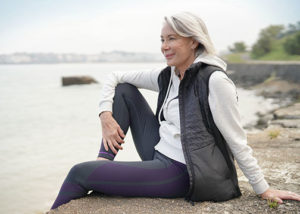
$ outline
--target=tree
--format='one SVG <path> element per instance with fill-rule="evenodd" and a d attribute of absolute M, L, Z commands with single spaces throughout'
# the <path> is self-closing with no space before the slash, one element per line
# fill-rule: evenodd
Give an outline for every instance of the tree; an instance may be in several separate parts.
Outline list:
<path fill-rule="evenodd" d="M 289 54 L 296 55 L 300 55 L 300 31 L 298 32 L 294 35 L 293 35 L 286 40 L 283 45 L 285 51 Z"/>
<path fill-rule="evenodd" d="M 271 50 L 271 40 L 267 38 L 260 38 L 252 47 L 251 54 L 254 58 L 258 58 L 270 52 Z"/>
<path fill-rule="evenodd" d="M 300 30 L 300 21 L 298 21 L 296 27 L 299 32 Z"/>
<path fill-rule="evenodd" d="M 251 55 L 255 58 L 258 58 L 268 53 L 272 50 L 272 44 L 274 40 L 278 39 L 282 32 L 284 28 L 284 26 L 282 25 L 272 25 L 260 31 L 259 37 L 257 41 L 252 47 Z"/>
<path fill-rule="evenodd" d="M 228 47 L 229 50 L 234 53 L 239 53 L 244 52 L 246 51 L 246 47 L 245 43 L 241 41 L 242 42 L 235 42 L 233 45 L 233 47 Z"/>

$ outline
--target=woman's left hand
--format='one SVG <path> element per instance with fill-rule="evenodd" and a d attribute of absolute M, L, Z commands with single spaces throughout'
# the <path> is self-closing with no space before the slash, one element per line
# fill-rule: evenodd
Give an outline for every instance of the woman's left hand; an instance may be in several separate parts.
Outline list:
<path fill-rule="evenodd" d="M 270 199 L 279 203 L 283 203 L 282 199 L 283 200 L 295 200 L 300 201 L 300 195 L 297 194 L 289 191 L 285 191 L 281 190 L 271 189 L 269 188 L 268 190 L 261 194 L 261 197 L 264 199 Z"/>

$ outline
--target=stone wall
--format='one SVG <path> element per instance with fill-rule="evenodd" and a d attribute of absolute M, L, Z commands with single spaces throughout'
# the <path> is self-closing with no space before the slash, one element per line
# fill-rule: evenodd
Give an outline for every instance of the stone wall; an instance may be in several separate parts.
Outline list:
<path fill-rule="evenodd" d="M 228 65 L 227 71 L 230 77 L 236 84 L 243 87 L 247 87 L 255 85 L 263 82 L 270 77 L 278 78 L 287 81 L 296 83 L 300 84 L 300 63 L 246 63 L 240 64 L 236 63 L 232 63 Z"/>

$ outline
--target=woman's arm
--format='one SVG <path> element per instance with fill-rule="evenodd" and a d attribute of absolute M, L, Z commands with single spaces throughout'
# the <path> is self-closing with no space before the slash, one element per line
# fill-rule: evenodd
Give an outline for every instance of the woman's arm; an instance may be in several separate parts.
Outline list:
<path fill-rule="evenodd" d="M 101 91 L 100 94 L 100 101 L 99 105 L 100 109 L 100 113 L 104 111 L 108 111 L 112 112 L 112 107 L 113 99 L 115 91 L 115 87 L 120 83 L 129 83 L 139 88 L 150 89 L 148 90 L 158 91 L 158 81 L 157 83 L 158 76 L 163 69 L 164 68 L 160 68 L 156 69 L 143 71 L 131 71 L 127 72 L 119 71 L 112 72 L 105 81 Z"/>
<path fill-rule="evenodd" d="M 262 194 L 261 196 L 266 199 L 274 199 L 280 203 L 282 199 L 291 199 L 300 200 L 300 197 L 293 193 L 289 192 L 270 189 L 268 184 L 264 178 L 261 168 L 258 166 L 257 161 L 252 155 L 252 149 L 247 144 L 247 137 L 245 132 L 242 127 L 238 107 L 236 89 L 234 83 L 222 72 L 214 72 L 211 76 L 209 82 L 209 103 L 213 118 L 216 125 L 222 134 L 229 146 L 240 168 L 248 179 L 254 190 L 258 194 Z"/>
<path fill-rule="evenodd" d="M 123 149 L 121 145 L 124 141 L 125 136 L 122 129 L 112 116 L 112 109 L 113 99 L 115 92 L 115 87 L 120 83 L 129 83 L 139 88 L 143 88 L 151 90 L 158 91 L 158 81 L 157 83 L 158 76 L 163 68 L 158 69 L 143 71 L 119 72 L 114 72 L 109 75 L 102 88 L 100 96 L 100 104 L 99 102 L 100 111 L 99 116 L 101 121 L 102 129 L 102 138 L 104 146 L 107 152 L 109 147 L 116 155 L 118 151 L 114 148 Z"/>

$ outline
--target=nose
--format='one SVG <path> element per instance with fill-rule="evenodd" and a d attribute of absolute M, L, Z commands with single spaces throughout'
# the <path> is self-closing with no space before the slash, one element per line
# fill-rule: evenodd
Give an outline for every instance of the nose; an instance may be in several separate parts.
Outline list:
<path fill-rule="evenodd" d="M 162 51 L 167 50 L 170 48 L 168 43 L 165 41 L 163 41 L 161 45 L 161 49 Z"/>

